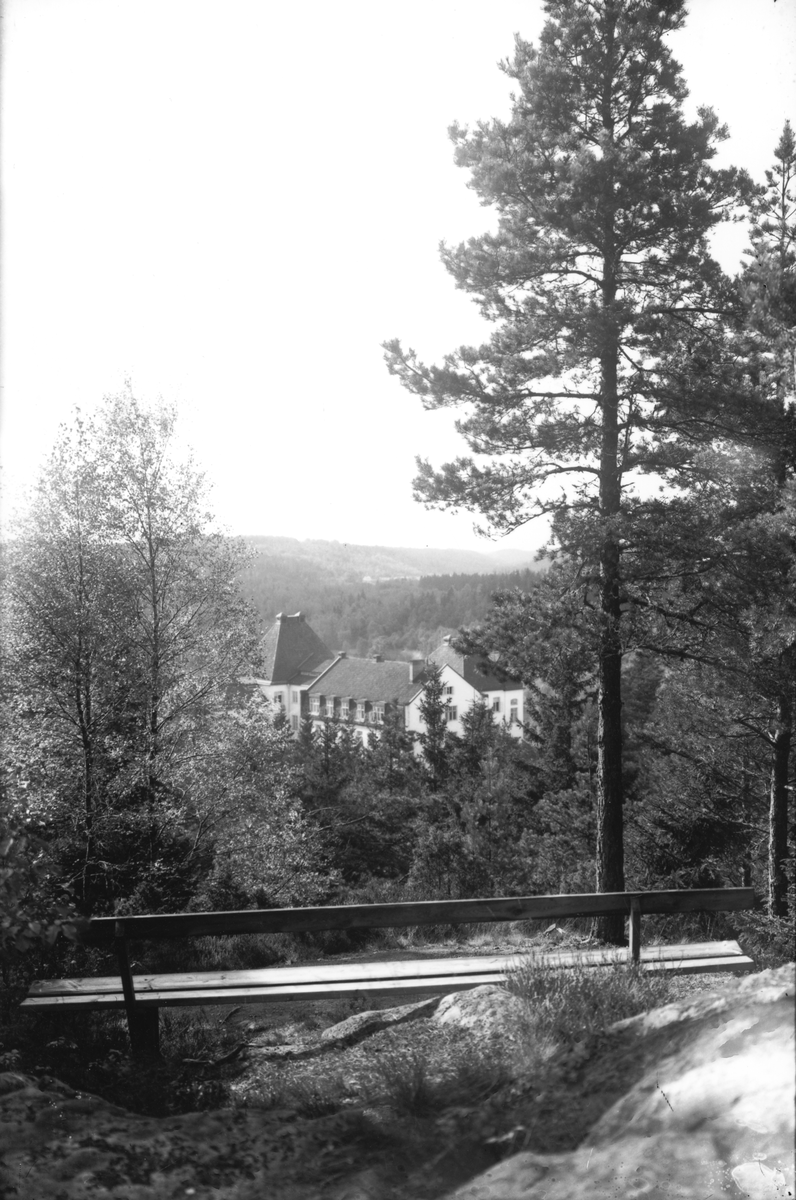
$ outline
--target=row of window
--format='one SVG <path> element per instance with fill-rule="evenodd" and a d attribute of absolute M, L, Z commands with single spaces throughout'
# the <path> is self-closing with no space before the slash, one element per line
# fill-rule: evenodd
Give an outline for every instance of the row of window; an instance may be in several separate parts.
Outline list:
<path fill-rule="evenodd" d="M 345 721 L 353 716 L 356 721 L 362 723 L 383 723 L 385 716 L 385 704 L 362 701 L 357 701 L 353 712 L 350 700 L 341 698 L 336 705 L 334 697 L 310 696 L 310 715 L 315 716 L 337 717 Z"/>
<path fill-rule="evenodd" d="M 450 698 L 453 694 L 454 690 L 452 686 L 445 686 L 444 693 L 446 697 L 447 717 L 448 721 L 456 720 L 456 707 L 451 704 Z M 517 697 L 510 700 L 510 708 L 509 715 L 512 722 L 519 721 L 519 701 Z M 491 709 L 493 713 L 500 713 L 502 709 L 501 697 L 494 697 L 491 702 Z M 483 699 L 488 701 L 488 697 L 484 695 Z"/>

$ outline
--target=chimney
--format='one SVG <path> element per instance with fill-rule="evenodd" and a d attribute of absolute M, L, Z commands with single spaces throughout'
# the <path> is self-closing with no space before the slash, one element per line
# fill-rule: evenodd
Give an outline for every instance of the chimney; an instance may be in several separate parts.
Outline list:
<path fill-rule="evenodd" d="M 372 660 L 375 662 L 379 663 L 383 662 L 383 656 L 380 654 L 376 654 L 372 656 Z"/>
<path fill-rule="evenodd" d="M 451 640 L 451 635 L 445 635 L 443 638 L 443 643 L 446 644 L 450 644 Z"/>

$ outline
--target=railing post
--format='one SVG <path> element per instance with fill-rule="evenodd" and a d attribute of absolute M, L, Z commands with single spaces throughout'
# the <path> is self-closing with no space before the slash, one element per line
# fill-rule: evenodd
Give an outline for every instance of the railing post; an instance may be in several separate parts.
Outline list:
<path fill-rule="evenodd" d="M 144 1008 L 136 1004 L 134 984 L 128 956 L 127 941 L 122 921 L 116 921 L 114 928 L 114 943 L 119 965 L 132 1053 L 134 1059 L 159 1058 L 159 1015 L 157 1007 Z"/>
<path fill-rule="evenodd" d="M 636 965 L 640 963 L 641 931 L 640 919 L 641 915 L 641 907 L 640 898 L 636 893 L 630 896 L 629 939 L 629 958 L 631 963 Z"/>

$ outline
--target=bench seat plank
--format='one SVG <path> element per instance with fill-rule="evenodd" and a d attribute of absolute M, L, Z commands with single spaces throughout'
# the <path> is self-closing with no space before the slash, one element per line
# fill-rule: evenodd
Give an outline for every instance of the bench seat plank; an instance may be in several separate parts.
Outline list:
<path fill-rule="evenodd" d="M 534 955 L 519 953 L 512 954 L 352 963 L 325 963 L 231 971 L 214 971 L 140 975 L 133 977 L 137 997 L 149 991 L 177 990 L 243 986 L 263 987 L 302 984 L 321 981 L 328 983 L 361 980 L 400 979 L 511 970 L 530 957 L 546 963 L 568 967 L 580 963 L 587 966 L 627 962 L 628 952 L 624 947 L 554 952 L 544 951 Z M 741 955 L 741 949 L 736 941 L 642 947 L 641 962 Z M 115 992 L 120 989 L 120 980 L 117 976 L 33 981 L 28 994 L 34 996 L 78 993 L 88 990 L 96 993 Z"/>
<path fill-rule="evenodd" d="M 165 1007 L 283 1003 L 289 1001 L 445 994 L 489 983 L 505 983 L 508 973 L 504 971 L 465 976 L 457 975 L 394 980 L 359 980 L 311 983 L 266 987 L 236 987 L 172 990 L 151 990 L 136 997 L 136 1006 L 144 1009 Z M 660 959 L 640 965 L 645 972 L 670 972 L 680 974 L 718 973 L 728 971 L 739 973 L 754 970 L 754 962 L 745 955 L 670 961 Z M 120 991 L 100 994 L 87 992 L 62 995 L 28 997 L 22 1005 L 30 1010 L 59 1009 L 69 1008 L 86 1011 L 94 1009 L 124 1008 L 124 995 Z"/>
<path fill-rule="evenodd" d="M 136 1003 L 146 1007 L 194 1004 L 251 1003 L 372 995 L 448 992 L 501 981 L 530 958 L 550 966 L 569 967 L 577 964 L 595 966 L 627 963 L 627 951 L 623 948 L 574 952 L 548 953 L 532 956 L 510 955 L 350 964 L 324 964 L 245 971 L 135 977 Z M 641 968 L 646 971 L 670 971 L 682 974 L 721 971 L 745 971 L 753 968 L 753 961 L 744 955 L 736 941 L 647 947 L 642 950 Z M 119 977 L 36 981 L 22 1005 L 30 1009 L 71 1007 L 84 1008 L 118 1007 L 125 1005 Z"/>

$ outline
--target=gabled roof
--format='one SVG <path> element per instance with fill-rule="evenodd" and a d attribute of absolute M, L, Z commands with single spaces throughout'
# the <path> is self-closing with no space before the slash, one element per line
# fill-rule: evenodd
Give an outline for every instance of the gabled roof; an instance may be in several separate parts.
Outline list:
<path fill-rule="evenodd" d="M 265 679 L 274 684 L 294 682 L 299 673 L 309 679 L 316 677 L 324 665 L 328 665 L 334 658 L 332 652 L 306 622 L 303 613 L 289 614 L 279 613 L 274 624 L 267 632 L 264 639 Z"/>
<path fill-rule="evenodd" d="M 339 658 L 309 689 L 309 695 L 330 695 L 381 703 L 396 701 L 401 704 L 407 704 L 423 687 L 423 677 L 412 679 L 413 665 L 404 661 L 380 661 L 376 659 L 352 658 L 345 656 Z"/>
<path fill-rule="evenodd" d="M 458 673 L 471 686 L 479 692 L 494 691 L 512 691 L 523 687 L 521 680 L 488 669 L 484 658 L 459 654 L 446 639 L 441 646 L 429 655 L 429 660 L 439 667 L 448 666 Z"/>

